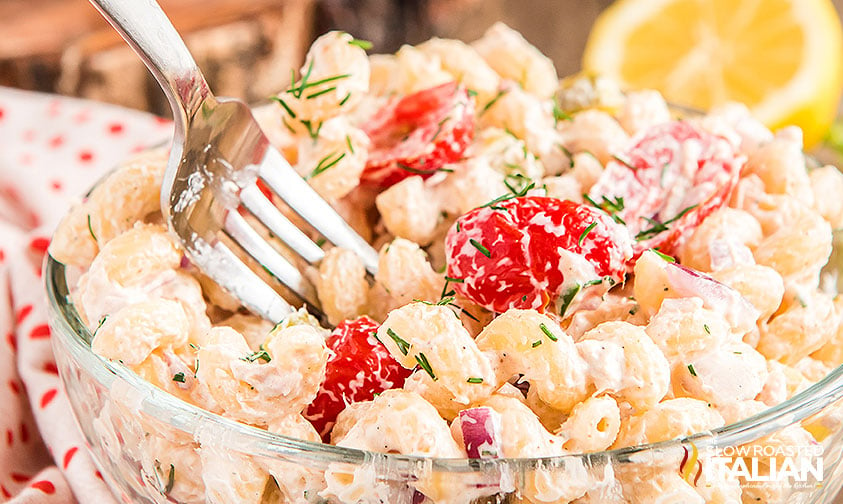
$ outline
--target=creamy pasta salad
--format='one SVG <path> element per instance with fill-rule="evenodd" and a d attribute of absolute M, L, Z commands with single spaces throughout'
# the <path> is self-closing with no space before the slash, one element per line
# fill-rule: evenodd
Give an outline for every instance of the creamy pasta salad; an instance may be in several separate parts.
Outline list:
<path fill-rule="evenodd" d="M 780 403 L 825 375 L 843 361 L 842 299 L 821 288 L 821 271 L 832 249 L 832 229 L 843 226 L 843 175 L 830 165 L 808 171 L 799 129 L 770 132 L 737 103 L 681 119 L 656 91 L 625 92 L 601 77 L 577 76 L 559 80 L 552 62 L 512 29 L 498 23 L 472 44 L 435 38 L 388 55 L 367 55 L 367 44 L 339 31 L 318 37 L 291 83 L 257 112 L 269 136 L 305 179 L 379 250 L 378 272 L 371 280 L 353 252 L 333 247 L 308 274 L 333 328 L 324 328 L 302 310 L 273 325 L 248 313 L 192 266 L 161 220 L 158 196 L 167 153 L 149 152 L 125 162 L 64 219 L 52 242 L 51 255 L 83 272 L 71 297 L 94 337 L 91 348 L 179 398 L 214 413 L 276 433 L 362 450 L 434 457 L 480 459 L 542 457 L 598 451 L 671 439 L 723 426 Z M 267 481 L 273 480 L 284 502 L 377 502 L 377 484 L 365 472 L 276 470 L 257 463 L 239 462 L 236 474 L 208 450 L 190 450 L 179 460 L 171 447 L 168 491 L 174 500 L 193 503 L 211 495 L 236 496 L 237 502 L 259 502 Z M 658 495 L 673 495 L 677 502 L 775 502 L 774 491 L 723 483 L 693 486 L 676 472 L 614 482 L 630 502 L 654 502 Z M 589 481 L 568 475 L 567 479 L 526 485 L 518 496 L 524 503 L 594 502 Z M 463 484 L 440 476 L 416 481 L 417 502 L 456 503 L 506 490 L 501 487 Z M 810 444 L 821 440 L 821 426 L 804 422 L 777 433 L 779 443 Z"/>

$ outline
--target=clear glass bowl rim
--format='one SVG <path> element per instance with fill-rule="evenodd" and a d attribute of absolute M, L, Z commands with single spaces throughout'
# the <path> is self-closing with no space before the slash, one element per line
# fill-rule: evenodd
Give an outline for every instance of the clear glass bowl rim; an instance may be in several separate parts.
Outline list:
<path fill-rule="evenodd" d="M 69 298 L 65 266 L 47 254 L 44 264 L 43 275 L 49 304 L 53 343 L 55 352 L 68 351 L 76 362 L 102 386 L 109 389 L 118 378 L 143 400 L 138 402 L 138 411 L 168 423 L 173 427 L 196 438 L 201 437 L 202 432 L 225 433 L 226 446 L 242 453 L 272 458 L 305 459 L 321 463 L 345 463 L 357 464 L 377 460 L 399 470 L 412 471 L 419 463 L 430 464 L 435 471 L 472 472 L 501 465 L 517 470 L 542 465 L 564 464 L 565 459 L 578 458 L 584 462 L 605 460 L 630 461 L 655 453 L 670 452 L 692 444 L 698 449 L 720 448 L 748 443 L 805 419 L 843 398 L 843 363 L 820 381 L 780 404 L 741 421 L 707 432 L 700 433 L 684 438 L 607 451 L 551 457 L 510 459 L 447 459 L 379 453 L 306 441 L 270 432 L 225 418 L 185 402 L 147 382 L 123 366 L 109 361 L 93 353 L 89 343 L 92 337 Z"/>

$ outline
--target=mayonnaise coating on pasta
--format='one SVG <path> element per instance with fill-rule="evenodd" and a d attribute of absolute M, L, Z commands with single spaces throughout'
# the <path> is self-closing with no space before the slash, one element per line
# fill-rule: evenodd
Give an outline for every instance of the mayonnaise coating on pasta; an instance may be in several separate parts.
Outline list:
<path fill-rule="evenodd" d="M 602 77 L 573 76 L 560 83 L 552 62 L 514 30 L 498 23 L 473 43 L 436 38 L 390 55 L 367 55 L 366 44 L 338 31 L 317 38 L 295 76 L 258 117 L 300 174 L 379 250 L 378 273 L 371 277 L 352 251 L 327 246 L 324 260 L 306 270 L 333 331 L 302 311 L 272 324 L 249 315 L 192 266 L 181 245 L 167 231 L 157 206 L 166 155 L 160 151 L 127 160 L 66 216 L 56 232 L 49 253 L 81 273 L 71 298 L 93 337 L 92 351 L 129 369 L 154 385 L 198 407 L 274 433 L 366 451 L 435 458 L 556 457 L 676 439 L 733 423 L 792 397 L 838 365 L 843 355 L 842 299 L 821 289 L 821 273 L 832 251 L 832 230 L 843 224 L 843 175 L 830 165 L 809 171 L 798 131 L 770 132 L 737 103 L 677 121 L 662 96 L 653 90 L 621 91 Z M 167 452 L 159 480 L 172 463 L 171 497 L 222 502 L 317 502 L 414 502 L 457 503 L 514 492 L 522 502 L 699 502 L 776 501 L 782 492 L 701 478 L 695 485 L 673 467 L 635 464 L 598 474 L 575 457 L 554 468 L 538 464 L 517 482 L 504 474 L 467 475 L 427 472 L 397 486 L 378 478 L 372 467 L 337 464 L 323 470 L 225 456 L 212 442 L 139 442 L 131 451 Z M 837 419 L 820 416 L 753 442 L 761 447 L 819 443 Z M 118 450 L 119 436 L 108 434 L 111 449 Z"/>

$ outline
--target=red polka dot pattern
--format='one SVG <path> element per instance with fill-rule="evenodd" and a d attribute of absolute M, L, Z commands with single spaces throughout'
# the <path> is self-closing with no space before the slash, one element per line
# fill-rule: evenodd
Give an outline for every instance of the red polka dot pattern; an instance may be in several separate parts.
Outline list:
<path fill-rule="evenodd" d="M 49 325 L 45 324 L 39 324 L 33 328 L 30 332 L 30 339 L 48 339 L 51 335 L 51 331 Z"/>
<path fill-rule="evenodd" d="M 36 237 L 31 240 L 29 245 L 31 249 L 42 254 L 46 252 L 49 246 L 50 241 L 49 238 L 43 237 Z"/>
<path fill-rule="evenodd" d="M 58 392 L 58 390 L 54 388 L 49 390 L 42 395 L 40 402 L 40 407 L 43 409 L 47 407 L 55 398 Z"/>
<path fill-rule="evenodd" d="M 23 306 L 23 307 L 19 309 L 16 317 L 16 321 L 19 326 L 32 311 L 34 305 L 28 304 Z"/>
<path fill-rule="evenodd" d="M 172 123 L 167 120 L 109 105 L 21 91 L 0 87 L 0 280 L 0 400 L 0 501 L 55 503 L 76 502 L 70 488 L 85 489 L 84 502 L 116 504 L 94 465 L 81 432 L 77 430 L 68 401 L 62 400 L 64 394 L 50 342 L 51 332 L 46 317 L 47 309 L 40 277 L 42 260 L 49 247 L 49 238 L 58 222 L 72 204 L 79 200 L 93 183 L 133 152 L 167 141 L 172 135 Z M 46 458 L 44 445 L 51 455 Z"/>
<path fill-rule="evenodd" d="M 65 452 L 63 459 L 62 465 L 63 469 L 67 469 L 74 456 L 78 450 L 78 447 L 74 446 Z"/>
<path fill-rule="evenodd" d="M 38 480 L 40 481 L 33 482 L 30 486 L 39 490 L 47 494 L 51 495 L 55 493 L 55 487 L 53 483 L 47 480 Z"/>

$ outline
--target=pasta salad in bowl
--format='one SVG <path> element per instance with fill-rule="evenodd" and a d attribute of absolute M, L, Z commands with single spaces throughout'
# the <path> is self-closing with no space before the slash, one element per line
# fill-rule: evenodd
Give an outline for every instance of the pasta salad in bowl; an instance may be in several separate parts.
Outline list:
<path fill-rule="evenodd" d="M 195 268 L 162 222 L 158 198 L 168 153 L 160 149 L 126 160 L 64 218 L 53 239 L 46 268 L 57 362 L 82 430 L 113 491 L 127 502 L 304 503 L 647 503 L 830 502 L 841 485 L 843 422 L 843 298 L 836 296 L 832 230 L 843 225 L 843 175 L 833 166 L 815 166 L 802 152 L 801 131 L 791 127 L 772 133 L 737 103 L 699 114 L 680 114 L 655 91 L 622 91 L 602 77 L 574 76 L 560 81 L 551 62 L 516 32 L 499 23 L 473 44 L 436 38 L 389 55 L 367 55 L 366 43 L 338 31 L 318 37 L 291 83 L 257 112 L 268 135 L 306 180 L 379 250 L 378 272 L 371 279 L 353 252 L 327 246 L 324 260 L 306 270 L 332 328 L 323 327 L 303 309 L 274 324 L 252 315 Z"/>

